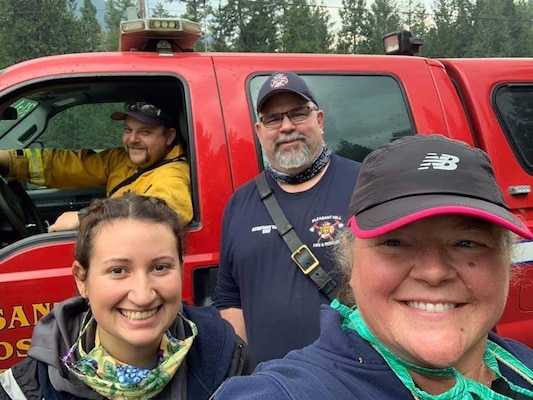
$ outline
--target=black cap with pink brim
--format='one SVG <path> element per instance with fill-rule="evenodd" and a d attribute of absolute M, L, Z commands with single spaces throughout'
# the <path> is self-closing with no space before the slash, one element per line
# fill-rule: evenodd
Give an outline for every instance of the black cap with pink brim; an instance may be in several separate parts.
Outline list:
<path fill-rule="evenodd" d="M 501 191 L 496 181 L 493 169 L 488 156 L 480 149 L 471 147 L 464 142 L 433 134 L 427 135 L 419 134 L 398 139 L 375 150 L 365 158 L 349 205 L 350 225 L 356 237 L 363 238 L 370 238 L 385 234 L 415 221 L 432 216 L 447 214 L 459 214 L 480 218 L 501 226 L 527 239 L 533 239 L 533 234 L 520 219 L 510 212 L 506 205 Z"/>

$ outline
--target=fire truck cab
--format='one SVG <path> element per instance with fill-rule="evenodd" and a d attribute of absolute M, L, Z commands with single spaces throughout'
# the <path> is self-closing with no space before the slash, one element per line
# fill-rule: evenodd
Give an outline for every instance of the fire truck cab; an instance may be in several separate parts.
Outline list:
<path fill-rule="evenodd" d="M 179 119 L 179 135 L 186 145 L 191 168 L 194 218 L 188 229 L 183 288 L 184 302 L 199 305 L 210 304 L 216 277 L 222 214 L 227 200 L 236 189 L 264 168 L 265 162 L 254 132 L 257 91 L 273 71 L 290 70 L 298 72 L 314 91 L 325 114 L 325 140 L 339 155 L 361 161 L 372 149 L 397 138 L 417 133 L 446 135 L 479 147 L 489 154 L 509 207 L 533 229 L 533 113 L 533 59 L 434 59 L 397 55 L 366 55 L 202 53 L 193 51 L 193 45 L 201 34 L 200 25 L 189 21 L 149 18 L 124 22 L 122 26 L 121 51 L 110 53 L 67 54 L 31 60 L 5 68 L 0 75 L 0 149 L 18 149 L 58 147 L 75 149 L 86 148 L 98 150 L 121 145 L 122 123 L 110 120 L 110 113 L 122 109 L 125 102 L 140 96 L 158 97 L 172 108 Z M 59 302 L 76 293 L 71 270 L 76 231 L 47 233 L 45 227 L 66 210 L 79 210 L 106 193 L 100 188 L 59 189 L 0 179 L 0 362 L 0 370 L 8 368 L 27 354 L 34 325 Z M 533 259 L 533 243 L 522 242 L 517 245 L 515 256 L 518 280 L 511 289 L 505 314 L 494 330 L 533 346 L 533 271 L 529 266 Z"/>

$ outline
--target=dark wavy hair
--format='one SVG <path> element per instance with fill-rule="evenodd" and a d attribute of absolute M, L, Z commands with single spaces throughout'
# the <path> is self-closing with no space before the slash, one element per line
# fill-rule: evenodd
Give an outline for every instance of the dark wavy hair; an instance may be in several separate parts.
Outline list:
<path fill-rule="evenodd" d="M 94 249 L 94 238 L 98 230 L 101 225 L 112 221 L 124 219 L 130 219 L 161 224 L 169 226 L 174 234 L 176 239 L 177 248 L 180 264 L 183 260 L 184 234 L 184 227 L 180 218 L 177 213 L 170 208 L 164 200 L 157 198 L 128 193 L 120 197 L 104 199 L 97 199 L 92 202 L 88 208 L 86 215 L 81 218 L 74 256 L 87 273 L 90 259 Z"/>

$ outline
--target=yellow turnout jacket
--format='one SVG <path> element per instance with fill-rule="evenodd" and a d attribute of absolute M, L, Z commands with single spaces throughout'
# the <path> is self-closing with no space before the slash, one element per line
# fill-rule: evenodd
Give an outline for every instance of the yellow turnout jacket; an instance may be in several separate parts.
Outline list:
<path fill-rule="evenodd" d="M 105 187 L 108 196 L 115 187 L 138 171 L 138 167 L 130 160 L 124 148 L 113 148 L 98 152 L 86 149 L 78 150 L 52 149 L 27 149 L 10 151 L 10 165 L 9 176 L 18 180 L 60 189 L 77 189 L 93 187 Z M 191 186 L 189 165 L 185 158 L 178 161 L 172 161 L 145 172 L 132 182 L 124 186 L 112 193 L 111 197 L 118 197 L 127 192 L 162 198 L 177 212 L 187 225 L 192 219 L 193 213 L 191 194 Z M 182 145 L 177 145 L 166 155 L 165 160 L 177 158 L 183 151 Z"/>

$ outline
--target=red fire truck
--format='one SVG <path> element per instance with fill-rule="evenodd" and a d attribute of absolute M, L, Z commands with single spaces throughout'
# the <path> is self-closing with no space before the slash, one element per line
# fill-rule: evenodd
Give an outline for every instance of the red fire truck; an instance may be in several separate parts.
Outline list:
<path fill-rule="evenodd" d="M 185 302 L 198 305 L 210 304 L 216 277 L 222 212 L 228 197 L 242 184 L 255 176 L 265 166 L 261 150 L 254 135 L 255 101 L 259 88 L 269 74 L 277 70 L 293 70 L 302 75 L 316 94 L 325 113 L 325 140 L 338 154 L 358 160 L 380 145 L 405 135 L 438 133 L 462 140 L 485 150 L 492 159 L 498 180 L 511 210 L 533 226 L 533 59 L 434 59 L 397 55 L 354 55 L 199 53 L 191 49 L 201 33 L 199 25 L 188 21 L 149 18 L 123 22 L 120 52 L 60 55 L 32 60 L 8 67 L 0 74 L 0 148 L 60 147 L 101 149 L 121 145 L 121 124 L 110 120 L 110 113 L 123 107 L 124 102 L 141 95 L 156 95 L 172 107 L 179 119 L 179 133 L 187 145 L 193 189 L 194 219 L 188 228 L 183 294 Z M 5 369 L 27 355 L 34 325 L 60 301 L 76 293 L 71 271 L 76 232 L 46 233 L 46 221 L 53 222 L 62 212 L 86 207 L 92 199 L 106 195 L 99 188 L 61 190 L 0 179 L 0 369 Z M 533 243 L 522 242 L 517 245 L 515 257 L 518 280 L 512 287 L 505 314 L 494 330 L 533 346 L 533 270 L 529 266 L 533 259 Z"/>

